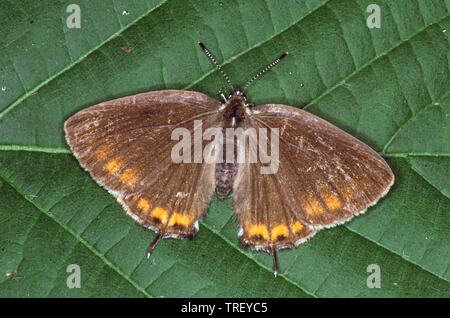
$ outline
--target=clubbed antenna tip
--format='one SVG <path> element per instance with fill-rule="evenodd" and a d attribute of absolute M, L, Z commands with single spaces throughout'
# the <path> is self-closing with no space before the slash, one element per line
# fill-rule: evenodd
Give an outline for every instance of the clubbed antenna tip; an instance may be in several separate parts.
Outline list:
<path fill-rule="evenodd" d="M 201 42 L 199 41 L 197 42 L 203 50 L 206 50 L 206 48 L 204 44 Z"/>

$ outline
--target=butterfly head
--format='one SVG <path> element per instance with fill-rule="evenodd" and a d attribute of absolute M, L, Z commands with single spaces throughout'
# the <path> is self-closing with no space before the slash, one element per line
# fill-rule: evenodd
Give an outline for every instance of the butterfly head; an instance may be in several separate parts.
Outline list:
<path fill-rule="evenodd" d="M 247 98 L 243 90 L 238 86 L 235 88 L 230 92 L 227 100 L 234 99 L 240 100 L 244 101 L 244 103 L 246 102 Z"/>

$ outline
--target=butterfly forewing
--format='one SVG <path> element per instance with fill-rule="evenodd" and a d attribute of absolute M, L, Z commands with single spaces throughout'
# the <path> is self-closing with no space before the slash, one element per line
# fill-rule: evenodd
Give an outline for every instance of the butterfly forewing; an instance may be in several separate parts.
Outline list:
<path fill-rule="evenodd" d="M 194 133 L 194 120 L 202 120 L 204 130 L 217 122 L 219 102 L 203 94 L 194 92 L 170 90 L 151 92 L 114 100 L 90 107 L 77 113 L 66 121 L 65 128 L 67 141 L 80 162 L 98 182 L 110 191 L 133 217 L 142 224 L 167 236 L 185 237 L 195 235 L 198 219 L 206 212 L 206 208 L 214 192 L 215 174 L 215 164 L 187 163 L 175 163 L 171 157 L 171 150 L 179 140 L 172 140 L 171 135 L 174 130 L 179 127 Z"/>
<path fill-rule="evenodd" d="M 315 230 L 343 222 L 364 211 L 386 193 L 393 183 L 394 177 L 388 165 L 377 153 L 363 143 L 329 123 L 305 111 L 284 105 L 263 105 L 252 107 L 246 120 L 248 126 L 258 128 L 278 128 L 279 148 L 279 163 L 278 172 L 271 174 L 261 174 L 261 164 L 240 164 L 233 191 L 235 201 L 234 206 L 238 221 L 242 229 L 241 241 L 270 250 L 274 248 L 285 248 L 302 242 L 313 234 Z M 256 195 L 257 200 L 247 195 L 248 192 Z"/>
<path fill-rule="evenodd" d="M 200 93 L 181 91 L 156 91 L 118 99 L 93 106 L 79 112 L 67 120 L 65 124 L 66 138 L 74 153 L 83 166 L 100 182 L 105 185 L 108 189 L 122 193 L 132 193 L 140 190 L 142 185 L 152 181 L 161 170 L 156 168 L 172 160 L 167 154 L 176 141 L 171 139 L 171 132 L 177 127 L 193 128 L 195 118 L 203 119 L 216 113 L 219 102 Z"/>

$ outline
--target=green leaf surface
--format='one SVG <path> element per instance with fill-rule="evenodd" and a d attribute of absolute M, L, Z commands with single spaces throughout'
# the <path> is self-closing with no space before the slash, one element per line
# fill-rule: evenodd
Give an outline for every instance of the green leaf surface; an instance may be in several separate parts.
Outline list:
<path fill-rule="evenodd" d="M 378 1 L 381 11 L 381 28 L 369 29 L 366 24 L 368 0 L 272 1 L 150 1 L 79 1 L 82 21 L 80 30 L 66 27 L 68 1 L 31 1 L 0 2 L 0 16 L 5 23 L 0 36 L 0 296 L 9 297 L 188 297 L 450 297 L 450 221 L 450 160 L 449 39 L 450 21 L 448 0 Z M 110 195 L 95 183 L 72 156 L 64 139 L 63 122 L 78 110 L 102 101 L 156 89 L 189 89 L 215 96 L 224 81 L 195 43 L 200 40 L 206 44 L 236 84 L 243 84 L 257 71 L 287 50 L 289 56 L 247 90 L 252 103 L 281 103 L 304 108 L 345 130 L 377 150 L 386 158 L 396 177 L 395 185 L 387 196 L 365 214 L 342 226 L 322 231 L 300 248 L 279 253 L 280 275 L 274 279 L 270 255 L 242 249 L 237 240 L 237 228 L 233 218 L 231 197 L 224 201 L 213 200 L 194 240 L 163 240 L 148 261 L 144 252 L 155 235 L 134 223 Z M 66 284 L 68 264 L 78 264 L 81 269 L 81 288 L 69 289 Z M 378 264 L 381 270 L 381 288 L 367 288 L 369 264 Z M 132 48 L 128 54 L 120 49 L 126 44 Z"/>

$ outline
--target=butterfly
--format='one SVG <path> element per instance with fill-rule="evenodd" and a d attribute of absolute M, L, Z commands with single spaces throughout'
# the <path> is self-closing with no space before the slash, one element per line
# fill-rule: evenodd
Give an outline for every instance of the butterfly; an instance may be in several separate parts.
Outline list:
<path fill-rule="evenodd" d="M 224 77 L 231 89 L 229 96 L 223 94 L 223 87 L 219 92 L 222 102 L 199 92 L 180 90 L 153 91 L 108 101 L 84 109 L 71 116 L 64 124 L 66 139 L 75 157 L 97 182 L 108 190 L 124 208 L 127 214 L 143 226 L 156 232 L 157 236 L 147 249 L 147 257 L 162 238 L 194 238 L 199 228 L 199 220 L 204 216 L 215 193 L 222 200 L 232 193 L 235 218 L 239 227 L 238 238 L 242 246 L 265 251 L 272 255 L 274 275 L 278 273 L 277 251 L 295 247 L 312 237 L 318 230 L 338 225 L 365 211 L 388 192 L 394 181 L 394 175 L 384 159 L 367 145 L 319 117 L 298 108 L 277 104 L 254 105 L 247 102 L 245 91 L 249 85 L 287 56 L 287 52 L 259 72 L 241 89 L 232 85 L 229 78 L 203 43 L 199 42 L 200 47 Z M 193 159 L 190 154 L 185 161 L 173 159 L 174 150 L 181 140 L 173 137 L 173 133 L 177 128 L 189 134 L 204 133 L 213 128 L 224 132 L 229 128 L 256 129 L 271 129 L 269 144 L 277 140 L 277 169 L 272 173 L 262 173 L 267 162 L 243 160 L 238 161 L 236 155 L 229 160 L 206 161 Z M 188 150 L 197 147 L 207 147 L 207 139 L 193 137 L 183 144 Z M 218 158 L 224 159 L 224 153 L 210 151 Z M 253 150 L 247 147 L 243 157 L 248 157 Z M 254 142 L 255 134 L 246 137 Z"/>

